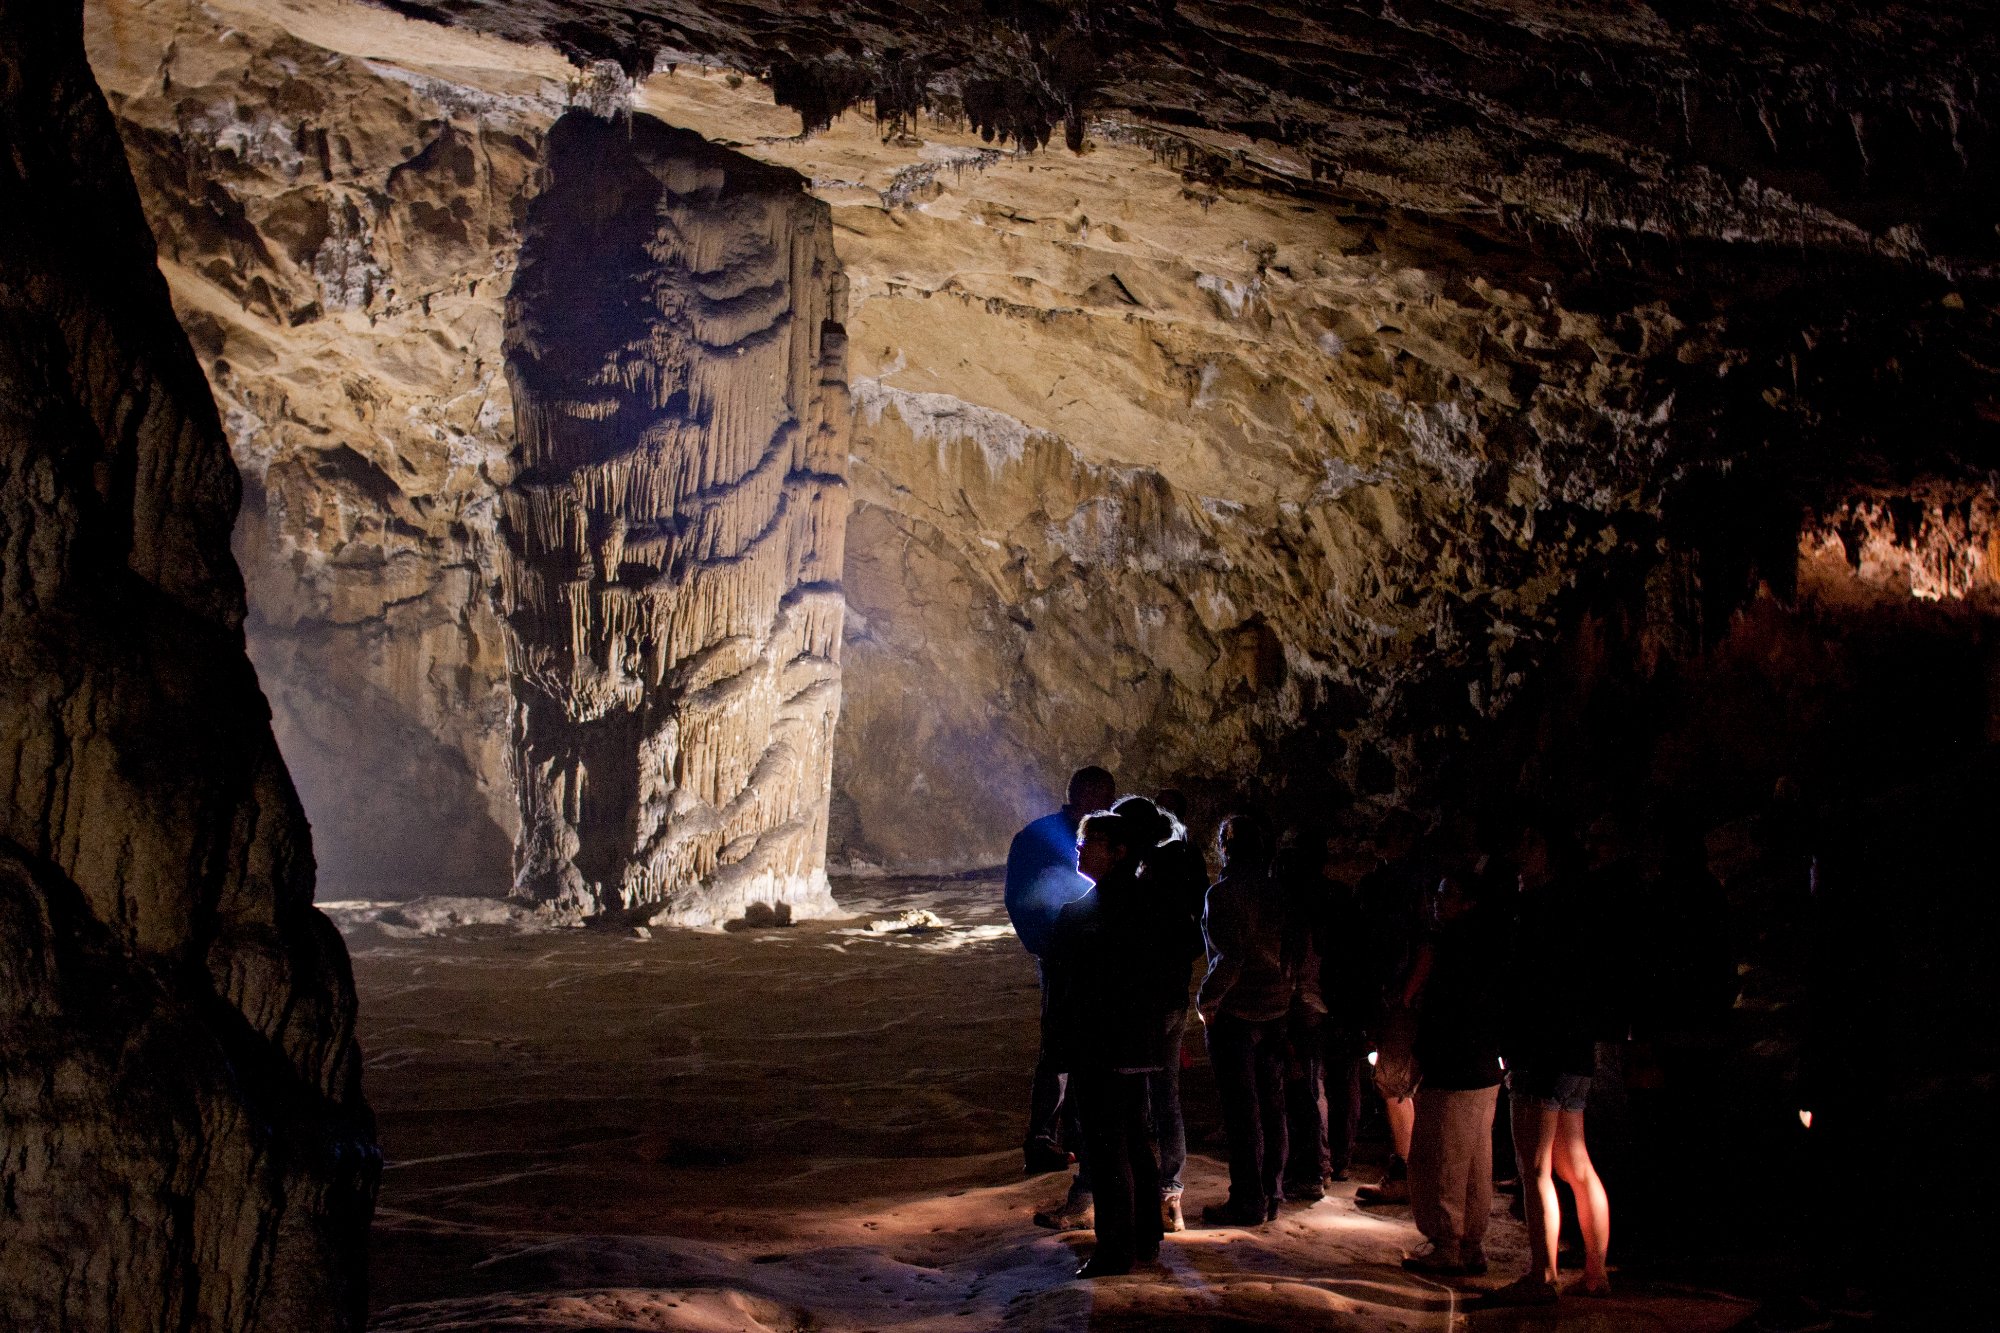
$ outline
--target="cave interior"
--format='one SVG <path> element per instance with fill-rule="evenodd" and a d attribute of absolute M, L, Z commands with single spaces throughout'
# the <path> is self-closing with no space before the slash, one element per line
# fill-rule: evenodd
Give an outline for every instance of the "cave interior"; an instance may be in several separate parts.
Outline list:
<path fill-rule="evenodd" d="M 1843 1265 L 1852 1326 L 1923 1328 L 1982 1309 L 1966 1261 L 1993 1249 L 2000 908 L 1990 849 L 2000 738 L 2000 6 L 1069 0 L 0 0 L 0 960 L 0 1313 L 16 1327 L 137 1329 L 1383 1327 L 1459 1309 L 1376 1293 L 1394 1230 L 1335 1194 L 1258 1249 L 1080 1298 L 1010 1159 L 1036 1040 L 1036 987 L 998 904 L 1008 840 L 1093 762 L 1133 793 L 1184 792 L 1191 837 L 1248 807 L 1358 873 L 1385 827 L 1410 831 L 1412 866 L 1475 874 L 1529 822 L 1573 828 L 1609 890 L 1594 974 L 1638 997 L 1600 1052 L 1591 1141 L 1617 1202 L 1621 1300 L 1562 1327 L 1822 1327 L 1824 1269 Z M 1206 1063 L 1188 1071 L 1190 1131 L 1219 1124 Z M 1189 1188 L 1221 1179 L 1210 1143 Z"/>

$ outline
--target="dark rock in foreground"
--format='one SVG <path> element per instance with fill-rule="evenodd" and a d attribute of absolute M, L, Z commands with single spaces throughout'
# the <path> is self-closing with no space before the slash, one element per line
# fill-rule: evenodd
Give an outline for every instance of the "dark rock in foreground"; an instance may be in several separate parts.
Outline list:
<path fill-rule="evenodd" d="M 354 995 L 345 947 L 312 903 L 309 837 L 242 644 L 242 589 L 228 546 L 239 486 L 205 382 L 173 315 L 111 120 L 82 54 L 80 3 L 0 3 L 0 461 L 0 1005 L 0 1325 L 17 1329 L 336 1330 L 359 1327 L 364 1303 L 364 1240 L 379 1168 L 353 1034 Z"/>

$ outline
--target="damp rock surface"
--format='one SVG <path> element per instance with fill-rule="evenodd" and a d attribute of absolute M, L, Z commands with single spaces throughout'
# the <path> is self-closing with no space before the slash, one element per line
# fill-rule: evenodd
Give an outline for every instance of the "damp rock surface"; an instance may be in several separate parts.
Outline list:
<path fill-rule="evenodd" d="M 0 449 L 0 1049 L 0 1325 L 25 1329 L 341 1331 L 360 1327 L 365 1299 L 365 1237 L 379 1166 L 354 1037 L 355 1000 L 346 951 L 331 924 L 314 909 L 311 842 L 243 645 L 243 589 L 228 549 L 238 481 L 201 369 L 175 321 L 111 118 L 83 57 L 80 5 L 5 4 L 0 17 Z"/>

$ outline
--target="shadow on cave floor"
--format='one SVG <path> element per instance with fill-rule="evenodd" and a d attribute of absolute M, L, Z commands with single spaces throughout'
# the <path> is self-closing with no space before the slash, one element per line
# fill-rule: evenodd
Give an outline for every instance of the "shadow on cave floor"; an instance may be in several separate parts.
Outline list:
<path fill-rule="evenodd" d="M 368 1081 L 387 1159 L 372 1260 L 375 1324 L 381 1330 L 540 1329 L 1449 1329 L 1466 1294 L 1406 1276 L 1394 1262 L 1414 1237 L 1406 1208 L 1366 1214 L 1351 1204 L 1351 1185 L 1254 1233 L 1193 1230 L 1169 1241 L 1162 1269 L 1089 1287 L 1068 1280 L 1089 1238 L 1039 1231 L 1030 1214 L 1060 1194 L 1056 1178 L 1019 1176 L 1019 1106 L 1036 1044 L 1034 974 L 1006 928 L 997 882 L 836 881 L 836 894 L 857 919 L 758 931 L 656 933 L 650 940 L 589 933 L 520 934 L 489 926 L 414 937 L 347 922 L 362 1006 Z M 1635 1282 L 1614 1301 L 1569 1301 L 1559 1311 L 1480 1314 L 1477 1328 L 1721 1330 L 1743 1319 L 1745 1305 L 1696 1291 Z M 1198 1144 L 1218 1123 L 1200 1054 L 1189 1078 L 1190 1135 Z M 1191 1202 L 1220 1198 L 1226 1173 L 1211 1153 L 1197 1152 L 1188 1169 Z M 1501 1215 L 1494 1225 L 1494 1285 L 1521 1264 L 1519 1227 Z"/>

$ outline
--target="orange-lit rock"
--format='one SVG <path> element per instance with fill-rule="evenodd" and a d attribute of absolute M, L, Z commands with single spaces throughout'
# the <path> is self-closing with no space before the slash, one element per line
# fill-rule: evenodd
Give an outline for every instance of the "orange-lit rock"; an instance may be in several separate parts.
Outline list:
<path fill-rule="evenodd" d="M 1826 513 L 1809 515 L 1799 537 L 1801 585 L 1823 600 L 1837 602 L 1868 595 L 1911 598 L 1928 602 L 1973 602 L 1991 604 L 2000 588 L 2000 497 L 1991 489 L 1932 487 L 1907 495 L 1854 497 Z"/>

